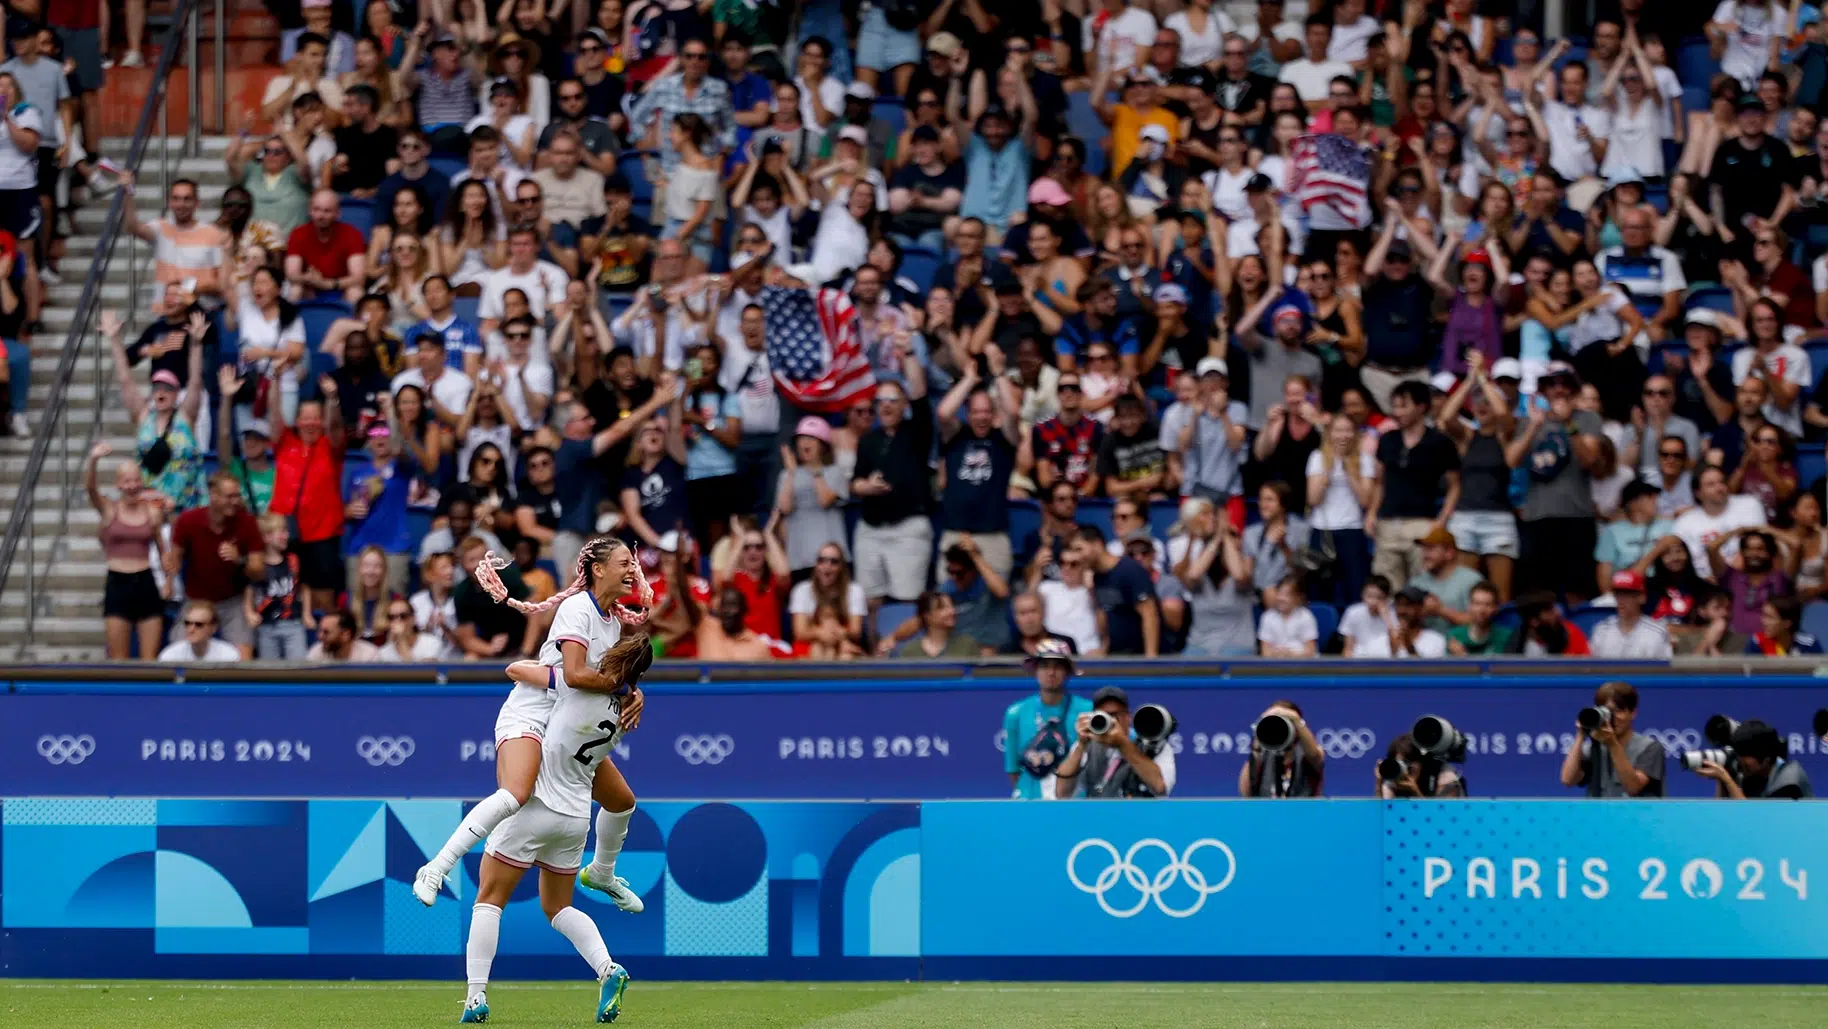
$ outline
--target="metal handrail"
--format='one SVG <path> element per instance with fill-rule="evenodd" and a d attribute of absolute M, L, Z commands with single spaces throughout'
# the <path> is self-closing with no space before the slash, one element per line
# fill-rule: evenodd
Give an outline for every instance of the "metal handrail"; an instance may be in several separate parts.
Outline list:
<path fill-rule="evenodd" d="M 102 291 L 119 237 L 126 204 L 134 202 L 125 190 L 117 190 L 110 204 L 43 412 L 41 425 L 22 474 L 4 537 L 0 539 L 0 597 L 5 594 L 22 541 L 26 546 L 26 630 L 18 648 L 22 655 L 32 642 L 40 601 L 40 574 L 34 553 L 36 537 L 36 491 L 53 447 L 60 447 L 60 510 L 54 537 L 61 539 L 69 528 L 71 504 L 80 494 L 72 472 L 68 395 L 84 345 L 100 309 Z M 176 0 L 149 91 L 139 114 L 125 167 L 138 173 L 157 123 L 160 147 L 160 189 L 170 182 L 170 139 L 166 132 L 169 82 L 183 44 L 188 42 L 191 70 L 187 129 L 194 133 L 201 107 L 197 87 L 195 50 L 201 0 Z M 106 405 L 98 399 L 106 394 L 105 362 L 98 358 L 96 365 L 98 396 L 94 414 L 76 454 L 84 458 L 97 434 Z M 137 270 L 136 237 L 129 236 L 129 266 Z M 130 286 L 129 312 L 139 310 L 137 282 Z M 217 35 L 218 68 L 226 39 Z M 57 556 L 55 547 L 45 560 L 46 569 Z M 85 142 L 99 154 L 100 139 Z M 216 85 L 219 99 L 226 84 L 220 78 Z M 220 11 L 227 0 L 217 0 L 220 24 Z"/>

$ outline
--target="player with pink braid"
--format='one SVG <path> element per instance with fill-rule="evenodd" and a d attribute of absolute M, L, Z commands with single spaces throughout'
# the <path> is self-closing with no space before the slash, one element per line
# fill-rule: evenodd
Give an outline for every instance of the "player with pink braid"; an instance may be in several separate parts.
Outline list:
<path fill-rule="evenodd" d="M 418 870 L 413 887 L 415 897 L 428 906 L 434 903 L 450 871 L 464 855 L 529 800 L 537 781 L 547 724 L 558 697 L 569 689 L 617 695 L 618 729 L 630 732 L 638 723 L 643 702 L 640 691 L 598 670 L 603 657 L 621 639 L 623 627 L 638 627 L 646 622 L 654 595 L 629 544 L 609 535 L 588 540 L 580 551 L 572 584 L 545 602 L 532 604 L 510 598 L 493 555 L 487 556 L 474 570 L 478 583 L 492 598 L 530 616 L 558 609 L 537 661 L 548 669 L 544 682 L 519 680 L 500 710 L 495 730 L 498 791 L 471 809 L 439 853 Z M 593 797 L 601 806 L 596 819 L 598 842 L 595 861 L 579 878 L 584 885 L 605 891 L 622 911 L 640 911 L 643 903 L 612 871 L 636 803 L 631 790 L 612 762 L 604 760 L 594 779 Z"/>

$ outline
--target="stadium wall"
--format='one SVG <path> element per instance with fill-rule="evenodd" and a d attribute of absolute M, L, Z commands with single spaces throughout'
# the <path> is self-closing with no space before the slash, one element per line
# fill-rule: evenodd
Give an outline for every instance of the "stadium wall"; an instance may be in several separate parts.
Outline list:
<path fill-rule="evenodd" d="M 1093 805 L 1007 802 L 644 802 L 618 868 L 646 898 L 647 913 L 628 917 L 588 896 L 577 902 L 602 925 L 613 953 L 638 977 L 653 979 L 1464 979 L 1828 982 L 1828 900 L 1823 899 L 1828 809 L 1816 803 L 1476 801 L 1424 804 L 1347 800 L 1283 803 L 1184 800 Z M 412 872 L 458 822 L 465 804 L 447 800 L 227 800 L 63 797 L 0 800 L 0 974 L 9 977 L 253 977 L 462 978 L 462 949 L 480 854 L 460 865 L 453 891 L 428 910 L 410 896 Z M 498 979 L 581 978 L 585 971 L 565 940 L 546 926 L 529 881 L 503 913 Z"/>
<path fill-rule="evenodd" d="M 406 670 L 302 668 L 250 682 L 245 668 L 94 670 L 0 680 L 0 796 L 464 798 L 478 796 L 494 780 L 492 728 L 506 689 L 497 672 L 473 666 Z M 1087 695 L 1108 681 L 1126 685 L 1134 703 L 1162 703 L 1176 715 L 1177 797 L 1231 797 L 1253 720 L 1277 698 L 1297 698 L 1327 751 L 1326 792 L 1333 797 L 1369 796 L 1385 746 L 1424 713 L 1444 716 L 1471 738 L 1465 773 L 1474 797 L 1568 797 L 1556 778 L 1561 757 L 1574 740 L 1575 714 L 1608 678 L 1627 678 L 1644 697 L 1637 731 L 1659 738 L 1671 753 L 1703 746 L 1701 726 L 1716 711 L 1776 724 L 1816 782 L 1828 783 L 1828 749 L 1809 730 L 1814 712 L 1828 702 L 1828 683 L 1804 673 L 1750 674 L 1732 666 L 1682 670 L 1665 665 L 1586 667 L 1529 661 L 1292 666 L 1271 661 L 1178 667 L 1162 662 L 1092 665 L 1072 688 Z M 1035 688 L 1017 666 L 901 662 L 875 666 L 829 666 L 819 678 L 800 665 L 788 670 L 702 666 L 655 668 L 643 727 L 617 747 L 616 759 L 643 798 L 914 800 L 1005 797 L 1003 710 Z M 1667 785 L 1673 796 L 1711 796 L 1711 782 L 1672 769 Z"/>

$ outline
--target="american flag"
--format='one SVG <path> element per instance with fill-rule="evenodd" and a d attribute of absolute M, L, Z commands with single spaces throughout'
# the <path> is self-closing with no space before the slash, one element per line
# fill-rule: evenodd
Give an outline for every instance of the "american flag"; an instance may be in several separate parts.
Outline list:
<path fill-rule="evenodd" d="M 1329 133 L 1297 137 L 1290 146 L 1294 165 L 1289 190 L 1305 212 L 1322 205 L 1332 206 L 1344 217 L 1355 223 L 1366 221 L 1369 214 L 1367 192 L 1370 175 L 1370 159 L 1366 151 L 1344 136 Z"/>
<path fill-rule="evenodd" d="M 873 391 L 876 383 L 861 342 L 857 315 L 849 297 L 839 290 L 764 287 L 760 300 L 765 315 L 767 356 L 779 388 L 795 406 L 818 413 L 839 413 Z"/>

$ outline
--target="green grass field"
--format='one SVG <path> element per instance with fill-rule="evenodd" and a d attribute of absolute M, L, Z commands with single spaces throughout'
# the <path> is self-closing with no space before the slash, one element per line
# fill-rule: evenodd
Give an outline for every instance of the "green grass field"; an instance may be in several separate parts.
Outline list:
<path fill-rule="evenodd" d="M 924 984 L 644 983 L 637 980 L 630 988 L 619 1025 L 684 1029 L 771 1027 L 802 1029 L 1059 1029 L 1063 1026 L 1180 1029 L 1690 1029 L 1816 1029 L 1828 1022 L 1828 989 L 1795 987 L 1599 986 L 1443 984 Z M 34 1029 L 117 1029 L 140 1026 L 175 1026 L 184 1029 L 295 1029 L 412 1029 L 456 1023 L 462 1000 L 462 984 L 414 982 L 91 983 L 0 980 L 0 1025 Z M 594 1025 L 595 984 L 500 984 L 490 991 L 493 1026 L 558 1027 Z"/>

